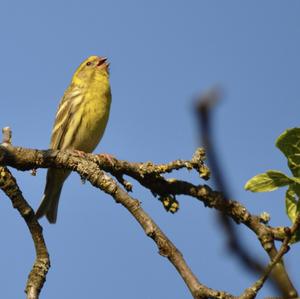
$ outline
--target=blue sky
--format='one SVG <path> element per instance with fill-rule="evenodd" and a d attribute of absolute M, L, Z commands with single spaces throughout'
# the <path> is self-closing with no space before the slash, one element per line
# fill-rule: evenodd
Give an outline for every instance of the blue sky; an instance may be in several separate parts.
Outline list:
<path fill-rule="evenodd" d="M 189 159 L 198 145 L 196 125 L 192 109 L 195 96 L 216 84 L 222 86 L 225 92 L 224 99 L 215 112 L 215 139 L 226 177 L 235 198 L 243 202 L 252 213 L 270 212 L 272 225 L 289 225 L 288 219 L 284 214 L 283 192 L 279 191 L 267 194 L 251 194 L 243 190 L 244 182 L 257 173 L 269 169 L 287 170 L 285 159 L 273 145 L 277 136 L 287 128 L 299 126 L 300 95 L 299 84 L 300 60 L 300 40 L 299 1 L 217 1 L 213 0 L 201 1 L 56 1 L 51 2 L 31 1 L 2 1 L 0 7 L 1 98 L 0 127 L 9 126 L 13 129 L 13 143 L 20 146 L 43 149 L 48 147 L 55 113 L 59 101 L 75 70 L 82 60 L 91 55 L 106 55 L 111 62 L 111 80 L 113 99 L 110 119 L 105 135 L 95 152 L 108 152 L 119 158 L 134 161 L 166 162 L 178 158 Z M 106 195 L 94 189 L 89 184 L 81 185 L 78 175 L 73 174 L 66 183 L 62 193 L 57 225 L 49 225 L 45 220 L 41 220 L 51 257 L 52 267 L 41 295 L 44 299 L 57 297 L 58 292 L 60 298 L 153 298 L 189 298 L 189 292 L 170 263 L 158 255 L 156 247 L 127 212 Z M 175 215 L 167 214 L 151 194 L 135 184 L 133 196 L 141 200 L 143 206 L 182 252 L 201 282 L 213 288 L 239 294 L 257 278 L 248 274 L 225 248 L 225 239 L 213 212 L 194 200 L 186 197 L 178 198 L 182 209 Z M 0 196 L 0 216 L 2 296 L 6 298 L 21 298 L 28 273 L 34 258 L 33 245 L 25 225 L 4 195 Z M 45 170 L 39 170 L 36 178 L 27 173 L 13 171 L 25 196 L 35 209 L 38 205 L 44 188 Z M 299 260 L 299 244 L 295 244 L 286 259 L 292 279 L 299 289 L 299 268 L 294 262 Z M 245 233 L 243 240 L 255 255 L 267 261 L 265 254 L 251 232 L 239 227 Z M 196 175 L 182 171 L 172 175 L 199 183 Z M 266 286 L 262 294 L 272 295 L 273 290 Z"/>

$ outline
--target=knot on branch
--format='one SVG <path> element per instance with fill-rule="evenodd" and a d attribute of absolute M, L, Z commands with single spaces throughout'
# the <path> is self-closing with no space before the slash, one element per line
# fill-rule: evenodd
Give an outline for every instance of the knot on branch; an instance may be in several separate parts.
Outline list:
<path fill-rule="evenodd" d="M 179 203 L 176 199 L 174 195 L 168 195 L 164 196 L 160 196 L 159 199 L 163 204 L 163 208 L 164 207 L 166 211 L 171 212 L 173 214 L 177 212 L 179 208 Z"/>

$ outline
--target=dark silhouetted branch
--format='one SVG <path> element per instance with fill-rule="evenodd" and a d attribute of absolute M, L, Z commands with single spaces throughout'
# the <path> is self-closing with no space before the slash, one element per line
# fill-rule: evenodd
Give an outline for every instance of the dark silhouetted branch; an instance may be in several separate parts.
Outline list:
<path fill-rule="evenodd" d="M 199 139 L 202 140 L 202 143 L 206 151 L 215 183 L 216 189 L 224 194 L 224 201 L 231 197 L 229 193 L 228 187 L 224 179 L 213 140 L 212 125 L 212 114 L 213 108 L 220 98 L 221 94 L 220 89 L 216 88 L 213 88 L 200 96 L 196 103 L 196 114 L 200 135 Z M 264 273 L 264 268 L 261 262 L 251 256 L 250 252 L 243 246 L 240 236 L 238 235 L 232 222 L 226 213 L 219 213 L 220 224 L 225 231 L 228 238 L 228 246 L 231 251 L 234 252 L 239 259 L 246 268 L 251 270 L 255 273 Z M 284 297 L 293 298 L 297 293 L 290 280 L 282 262 L 276 266 L 271 279 L 272 284 Z M 266 246 L 262 235 L 260 238 L 262 244 L 269 255 L 270 259 L 273 259 L 278 254 L 273 241 L 268 241 L 268 236 Z M 271 239 L 282 239 L 282 228 L 278 230 L 273 229 L 273 233 Z M 269 234 L 263 234 L 266 236 Z"/>

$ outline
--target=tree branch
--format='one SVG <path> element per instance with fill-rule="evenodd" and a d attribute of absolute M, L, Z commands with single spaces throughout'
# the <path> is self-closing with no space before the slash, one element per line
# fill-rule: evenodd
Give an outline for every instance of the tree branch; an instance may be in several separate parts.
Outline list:
<path fill-rule="evenodd" d="M 166 256 L 175 267 L 189 288 L 194 298 L 233 298 L 232 294 L 213 290 L 200 283 L 186 263 L 183 257 L 179 251 L 141 207 L 138 200 L 134 199 L 125 191 L 109 176 L 103 172 L 103 170 L 117 176 L 119 181 L 123 174 L 134 178 L 153 193 L 162 196 L 174 196 L 182 194 L 191 196 L 203 202 L 205 206 L 216 209 L 233 219 L 237 223 L 242 223 L 252 230 L 257 236 L 263 247 L 270 257 L 275 253 L 271 253 L 275 248 L 274 242 L 273 229 L 264 223 L 265 217 L 251 215 L 243 205 L 236 201 L 230 200 L 225 201 L 223 195 L 219 192 L 214 191 L 206 185 L 194 185 L 188 182 L 174 179 L 163 178 L 162 173 L 181 168 L 196 169 L 198 173 L 206 178 L 208 173 L 203 162 L 204 156 L 198 154 L 198 160 L 185 161 L 179 160 L 163 165 L 155 165 L 151 163 L 132 163 L 115 159 L 111 160 L 100 155 L 86 154 L 80 156 L 72 151 L 47 150 L 43 151 L 9 146 L 0 148 L 0 165 L 8 165 L 21 170 L 28 170 L 34 168 L 63 168 L 78 172 L 81 177 L 88 180 L 96 187 L 111 195 L 117 202 L 122 204 L 132 214 L 142 227 L 147 235 L 155 241 L 161 255 Z M 291 292 L 297 294 L 292 287 Z"/>
<path fill-rule="evenodd" d="M 9 146 L 5 147 L 0 146 L 0 165 L 6 164 L 21 170 L 28 170 L 32 168 L 47 167 L 52 167 L 69 169 L 77 172 L 83 178 L 89 181 L 94 186 L 102 190 L 113 197 L 117 203 L 120 203 L 129 211 L 142 227 L 148 237 L 152 238 L 158 247 L 160 255 L 167 257 L 177 270 L 185 282 L 194 298 L 216 298 L 233 299 L 232 295 L 228 293 L 211 289 L 201 284 L 188 266 L 180 252 L 145 211 L 141 207 L 139 201 L 129 196 L 129 194 L 119 187 L 117 183 L 100 169 L 98 165 L 90 160 L 76 154 L 71 151 L 41 151 Z M 107 163 L 106 158 L 98 156 L 104 163 Z"/>
<path fill-rule="evenodd" d="M 27 299 L 37 299 L 46 279 L 46 276 L 50 267 L 50 259 L 44 239 L 42 229 L 35 217 L 35 213 L 23 196 L 21 191 L 14 177 L 8 169 L 7 167 L 0 167 L 0 187 L 2 190 L 10 199 L 14 208 L 16 208 L 25 221 L 29 229 L 34 243 L 36 254 L 36 259 L 32 269 L 28 277 L 27 283 L 25 291 L 27 295 Z M 3 139 L 1 147 L 11 147 L 11 141 L 12 133 L 10 127 L 6 127 L 2 129 Z"/>
<path fill-rule="evenodd" d="M 5 167 L 0 167 L 0 187 L 3 191 L 10 199 L 14 208 L 16 208 L 25 221 L 28 227 L 32 237 L 34 243 L 36 254 L 36 259 L 34 263 L 33 267 L 28 277 L 27 285 L 25 290 L 28 299 L 37 299 L 46 279 L 46 276 L 50 266 L 50 262 L 48 253 L 42 232 L 42 228 L 37 221 L 33 210 L 24 198 L 19 188 L 15 179 L 9 170 Z"/>
<path fill-rule="evenodd" d="M 251 287 L 247 288 L 241 296 L 240 298 L 243 299 L 251 299 L 255 298 L 258 292 L 262 287 L 269 276 L 269 275 L 278 262 L 279 263 L 285 253 L 286 254 L 289 250 L 289 243 L 293 235 L 299 230 L 300 224 L 300 214 L 299 214 L 291 228 L 286 227 L 288 228 L 285 229 L 286 233 L 286 237 L 285 237 L 281 246 L 274 258 L 273 258 L 265 269 L 260 279 L 257 280 Z M 296 295 L 292 298 L 294 298 L 298 295 Z"/>

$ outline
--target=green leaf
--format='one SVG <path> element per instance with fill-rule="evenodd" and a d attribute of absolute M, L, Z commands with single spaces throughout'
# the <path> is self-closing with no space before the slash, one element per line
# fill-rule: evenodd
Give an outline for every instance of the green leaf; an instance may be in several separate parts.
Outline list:
<path fill-rule="evenodd" d="M 288 165 L 291 171 L 295 177 L 300 177 L 300 128 L 293 128 L 287 130 L 279 136 L 276 142 L 276 146 L 281 150 L 286 157 L 288 161 Z"/>
<path fill-rule="evenodd" d="M 292 244 L 293 244 L 300 241 L 300 230 L 297 230 L 293 236 L 292 237 L 289 243 Z"/>
<path fill-rule="evenodd" d="M 299 194 L 299 186 L 298 184 L 294 184 L 289 187 L 289 188 L 286 193 L 286 212 L 288 216 L 292 223 L 294 223 L 300 211 L 300 202 L 298 192 Z M 298 229 L 292 237 L 290 241 L 290 244 L 295 243 L 300 241 L 300 230 Z"/>
<path fill-rule="evenodd" d="M 290 177 L 290 180 L 299 185 L 300 188 L 300 177 Z"/>
<path fill-rule="evenodd" d="M 300 208 L 299 204 L 299 200 L 296 199 L 296 194 L 292 187 L 290 187 L 286 192 L 285 202 L 286 208 L 286 213 L 293 224 L 299 212 L 299 208 Z"/>
<path fill-rule="evenodd" d="M 294 191 L 298 198 L 299 200 L 300 196 L 300 185 L 297 181 L 296 183 L 290 184 L 290 188 Z M 294 179 L 296 178 L 292 178 L 290 179 Z"/>
<path fill-rule="evenodd" d="M 279 188 L 280 187 L 288 185 L 292 182 L 292 180 L 284 174 L 279 171 L 274 170 L 270 170 L 265 173 L 259 174 L 250 179 L 245 185 L 244 188 L 247 190 L 254 192 L 267 192 L 275 190 Z"/>

